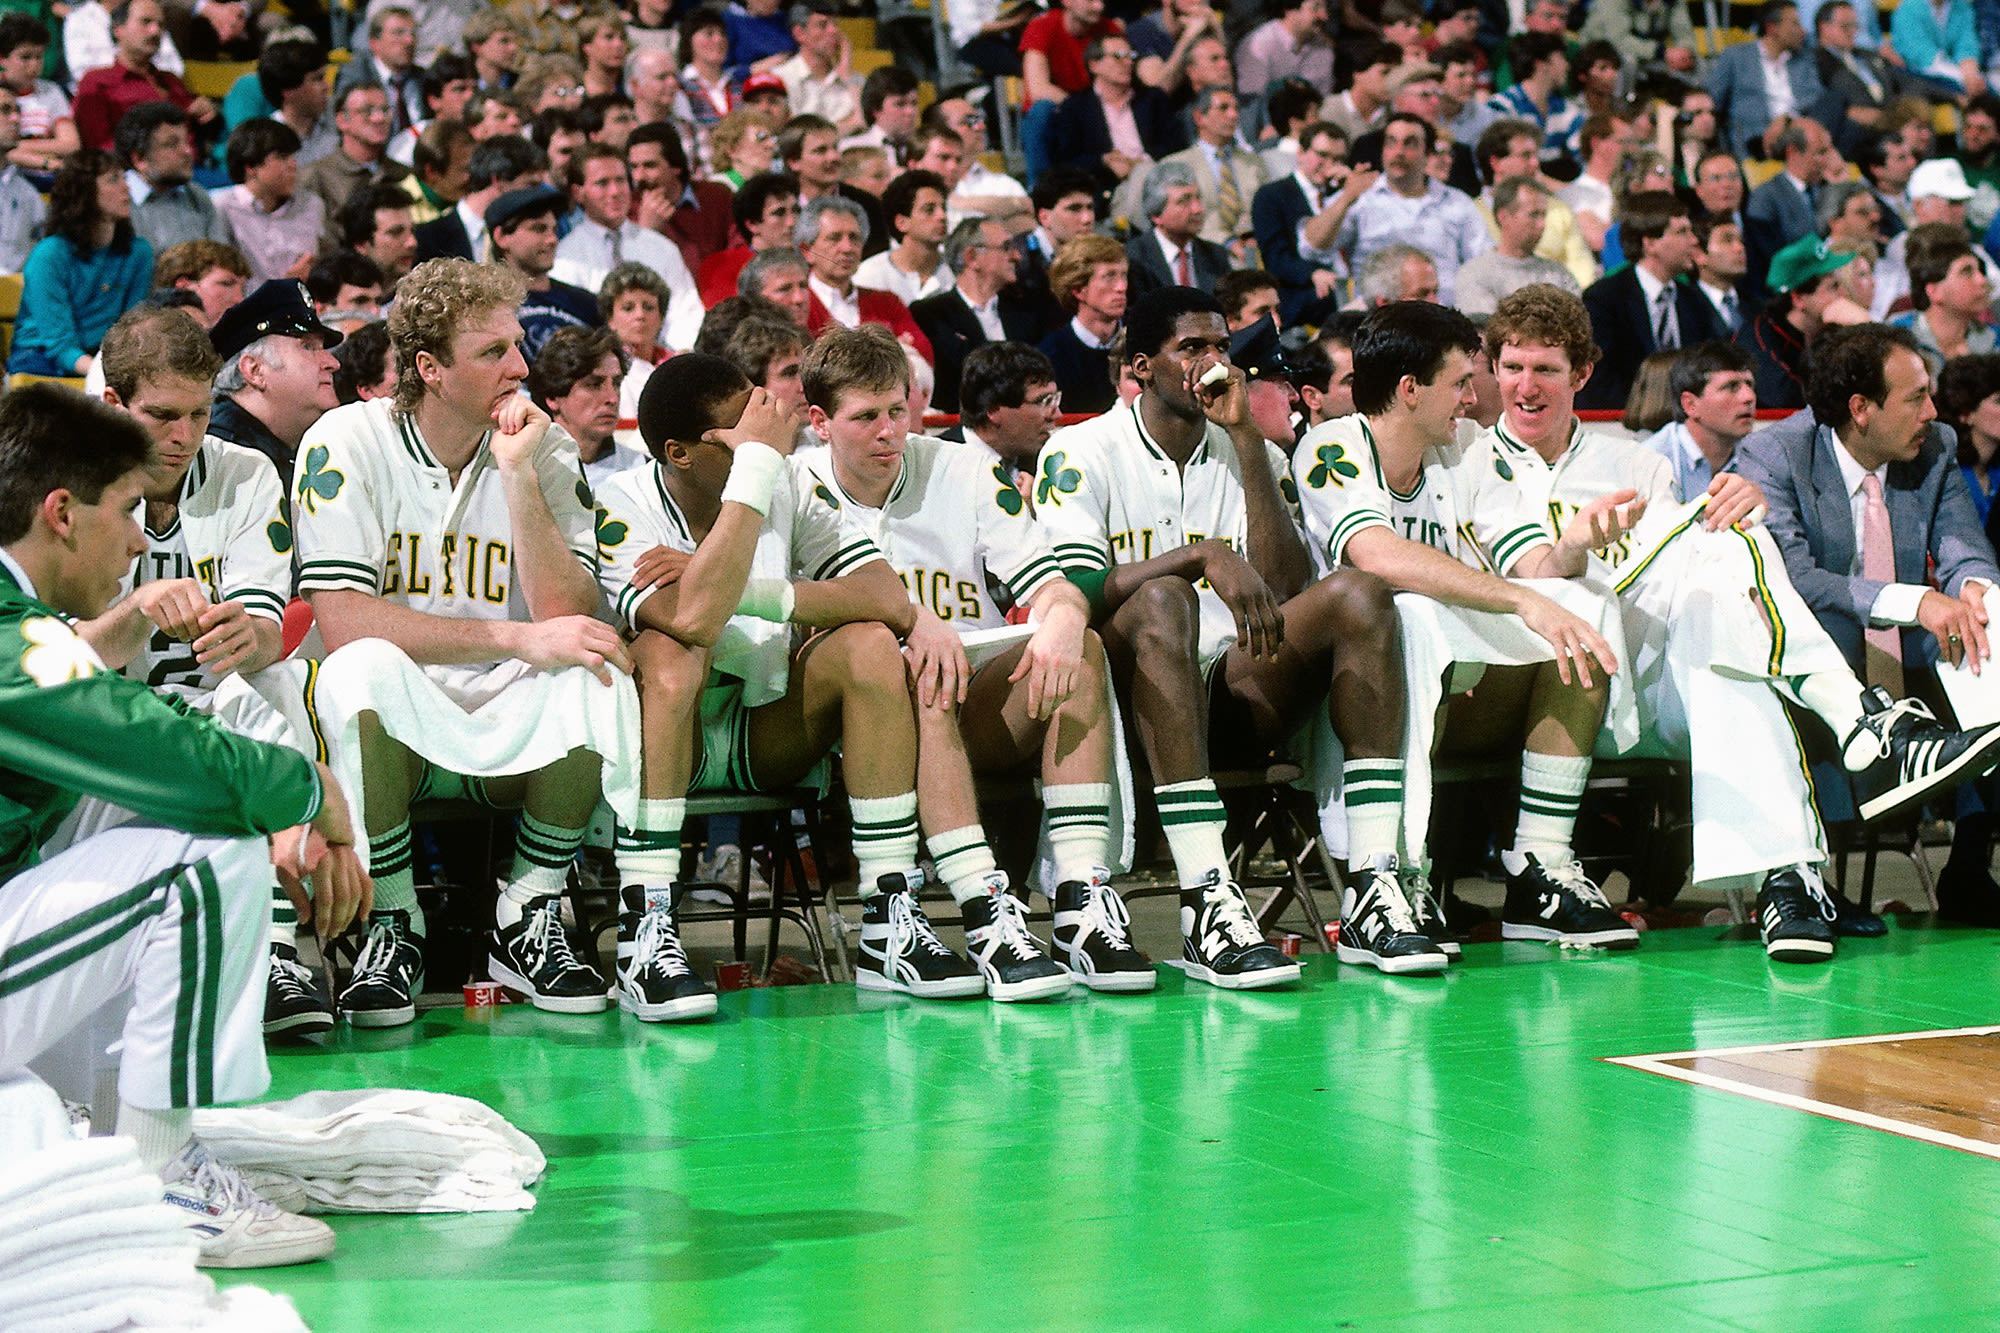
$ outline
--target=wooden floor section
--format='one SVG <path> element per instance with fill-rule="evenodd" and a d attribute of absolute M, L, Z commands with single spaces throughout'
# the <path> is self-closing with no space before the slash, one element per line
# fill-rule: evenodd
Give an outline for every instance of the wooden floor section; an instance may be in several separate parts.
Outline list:
<path fill-rule="evenodd" d="M 552 1166 L 527 1215 L 332 1218 L 341 1249 L 329 1263 L 235 1277 L 288 1293 L 317 1333 L 818 1330 L 861 1333 L 1254 1333 L 1348 1328 L 1426 1333 L 1761 1330 L 1771 1333 L 1952 1333 L 2000 1328 L 2000 1164 L 1986 1158 L 2000 1113 L 2000 934 L 1898 924 L 1884 940 L 1844 941 L 1830 967 L 1774 967 L 1756 943 L 1712 930 L 1653 931 L 1634 954 L 1567 953 L 1529 944 L 1474 945 L 1443 979 L 1390 979 L 1309 955 L 1304 984 L 1286 993 L 1220 993 L 1164 968 L 1158 993 L 1025 1006 L 878 999 L 829 985 L 729 993 L 715 1022 L 686 1029 L 507 1008 L 478 1024 L 443 1009 L 398 1032 L 343 1033 L 330 1049 L 281 1055 L 274 1096 L 322 1087 L 407 1086 L 462 1093 L 490 1102 L 545 1146 Z M 1981 1145 L 1966 1153 L 1857 1122 L 1864 1115 Z"/>

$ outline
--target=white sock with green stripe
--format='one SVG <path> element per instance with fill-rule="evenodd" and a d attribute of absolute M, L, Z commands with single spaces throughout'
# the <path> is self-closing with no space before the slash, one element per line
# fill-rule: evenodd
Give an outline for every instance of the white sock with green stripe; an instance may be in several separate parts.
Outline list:
<path fill-rule="evenodd" d="M 1162 825 L 1180 884 L 1185 888 L 1200 883 L 1213 871 L 1226 881 L 1230 877 L 1223 836 L 1227 818 L 1223 804 L 1211 778 L 1155 786 L 1154 793 Z"/>
<path fill-rule="evenodd" d="M 1404 787 L 1404 767 L 1400 759 L 1390 758 L 1347 759 L 1343 766 L 1343 798 L 1348 830 L 1347 864 L 1356 867 L 1373 864 L 1379 856 L 1395 857 L 1399 851 Z"/>
<path fill-rule="evenodd" d="M 282 886 L 272 885 L 271 938 L 272 945 L 281 945 L 295 949 L 297 944 L 298 922 L 297 910 Z"/>
<path fill-rule="evenodd" d="M 539 820 L 524 811 L 517 827 L 515 854 L 510 880 L 504 887 L 497 906 L 497 923 L 505 928 L 519 919 L 522 907 L 534 900 L 562 893 L 567 886 L 567 875 L 587 832 L 585 828 L 565 828 Z"/>
<path fill-rule="evenodd" d="M 409 913 L 413 931 L 420 936 L 427 934 L 424 915 L 414 890 L 412 830 L 408 821 L 404 820 L 389 830 L 370 836 L 370 874 L 374 884 L 374 909 L 380 911 L 401 911 Z"/>
<path fill-rule="evenodd" d="M 1523 754 L 1517 827 L 1513 848 L 1503 859 L 1509 873 L 1518 873 L 1525 861 L 1518 859 L 1531 853 L 1546 864 L 1569 861 L 1576 819 L 1591 770 L 1592 758 L 1547 755 L 1529 751 Z"/>
<path fill-rule="evenodd" d="M 153 1110 L 137 1107 L 121 1099 L 116 1118 L 116 1134 L 134 1140 L 142 1166 L 157 1174 L 185 1148 L 192 1138 L 192 1108 Z"/>
<path fill-rule="evenodd" d="M 616 829 L 614 857 L 620 886 L 668 887 L 680 878 L 682 866 L 681 831 L 685 822 L 686 798 L 641 799 L 639 803 L 637 828 L 629 828 L 621 824 Z"/>
<path fill-rule="evenodd" d="M 852 845 L 858 868 L 859 894 L 864 899 L 875 897 L 881 876 L 901 873 L 913 881 L 917 871 L 919 831 L 915 790 L 895 796 L 876 798 L 849 797 L 852 827 Z"/>
<path fill-rule="evenodd" d="M 1045 785 L 1042 792 L 1056 883 L 1088 883 L 1095 870 L 1110 866 L 1110 819 L 1111 785 L 1098 783 Z"/>
<path fill-rule="evenodd" d="M 939 878 L 943 880 L 956 903 L 962 904 L 989 893 L 987 877 L 997 873 L 997 865 L 981 825 L 975 824 L 927 837 L 926 841 Z"/>

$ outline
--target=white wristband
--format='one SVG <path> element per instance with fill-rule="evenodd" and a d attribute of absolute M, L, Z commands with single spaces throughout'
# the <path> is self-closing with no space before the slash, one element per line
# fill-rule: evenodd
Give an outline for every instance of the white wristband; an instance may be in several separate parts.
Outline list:
<path fill-rule="evenodd" d="M 784 457 L 767 445 L 752 441 L 740 445 L 734 450 L 730 472 L 721 496 L 722 503 L 734 502 L 751 508 L 761 515 L 767 514 L 777 477 L 784 466 Z"/>
<path fill-rule="evenodd" d="M 778 623 L 789 622 L 795 605 L 795 591 L 792 582 L 782 579 L 747 579 L 736 613 Z"/>

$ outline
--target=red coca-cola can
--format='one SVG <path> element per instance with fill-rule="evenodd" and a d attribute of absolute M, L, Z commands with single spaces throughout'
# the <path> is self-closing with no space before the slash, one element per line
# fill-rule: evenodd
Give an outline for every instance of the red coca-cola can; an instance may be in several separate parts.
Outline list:
<path fill-rule="evenodd" d="M 1301 952 L 1303 937 L 1299 934 L 1288 932 L 1270 932 L 1266 941 L 1288 957 L 1297 958 Z"/>
<path fill-rule="evenodd" d="M 1332 951 L 1339 943 L 1340 921 L 1336 919 L 1325 923 L 1324 930 L 1327 948 Z"/>
<path fill-rule="evenodd" d="M 753 967 L 747 962 L 730 961 L 716 963 L 714 970 L 716 989 L 723 992 L 742 990 L 755 987 L 757 983 Z"/>
<path fill-rule="evenodd" d="M 502 988 L 499 983 L 491 981 L 469 982 L 463 987 L 464 1005 L 467 1010 L 495 1008 L 502 1004 Z"/>

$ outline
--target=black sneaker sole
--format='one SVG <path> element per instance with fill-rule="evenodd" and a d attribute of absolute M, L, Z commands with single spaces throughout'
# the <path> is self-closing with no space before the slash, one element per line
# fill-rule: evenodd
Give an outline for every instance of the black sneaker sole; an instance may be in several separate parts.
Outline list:
<path fill-rule="evenodd" d="M 947 978 L 931 981 L 902 982 L 868 968 L 858 968 L 855 977 L 855 985 L 860 989 L 883 993 L 908 994 L 918 998 L 937 999 L 970 998 L 986 994 L 986 983 L 983 977 L 976 974 L 970 976 Z"/>
<path fill-rule="evenodd" d="M 263 1032 L 266 1038 L 287 1040 L 322 1034 L 331 1030 L 335 1024 L 334 1016 L 323 1011 L 312 1011 L 274 1019 L 268 1018 L 263 1021 Z"/>
<path fill-rule="evenodd" d="M 343 1010 L 342 1015 L 353 1028 L 387 1028 L 407 1025 L 413 1023 L 416 1011 L 414 1003 L 407 1006 L 388 1009 Z"/>
<path fill-rule="evenodd" d="M 1626 927 L 1588 932 L 1566 932 L 1542 926 L 1502 921 L 1502 939 L 1511 940 L 1563 944 L 1587 945 L 1615 950 L 1637 949 L 1640 941 L 1636 930 Z"/>
<path fill-rule="evenodd" d="M 1768 957 L 1775 961 L 1799 964 L 1823 963 L 1830 960 L 1835 952 L 1835 944 L 1832 940 L 1802 939 L 1782 939 L 1766 941 L 1765 946 Z"/>
<path fill-rule="evenodd" d="M 534 1007 L 549 1012 L 568 1014 L 588 1014 L 605 1012 L 609 1005 L 609 996 L 603 993 L 569 996 L 549 995 L 541 993 L 523 976 L 505 965 L 500 959 L 489 955 L 488 965 L 490 977 L 505 987 L 527 996 Z"/>
<path fill-rule="evenodd" d="M 1075 962 L 1067 964 L 1077 984 L 1094 991 L 1106 993 L 1140 993 L 1155 991 L 1158 981 L 1157 971 L 1149 967 L 1142 971 L 1129 971 L 1097 973 L 1083 970 Z"/>
<path fill-rule="evenodd" d="M 1947 765 L 1916 782 L 1895 786 L 1859 804 L 1859 815 L 1864 823 L 1891 817 L 1920 802 L 1941 788 L 1981 775 L 2000 761 L 2000 726 L 1988 734 L 1983 744 L 1969 748 Z M 1977 773 L 1967 772 L 1976 767 Z"/>
<path fill-rule="evenodd" d="M 1294 983 L 1300 980 L 1303 972 L 1297 963 L 1242 973 L 1219 973 L 1205 965 L 1190 961 L 1184 964 L 1184 969 L 1190 978 L 1227 990 L 1258 990 Z"/>
<path fill-rule="evenodd" d="M 1004 1003 L 1055 999 L 1066 995 L 1073 987 L 1075 979 L 1064 969 L 1052 975 L 1033 977 L 1010 983 L 986 977 L 986 994 L 991 1001 Z"/>

